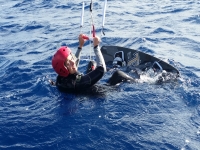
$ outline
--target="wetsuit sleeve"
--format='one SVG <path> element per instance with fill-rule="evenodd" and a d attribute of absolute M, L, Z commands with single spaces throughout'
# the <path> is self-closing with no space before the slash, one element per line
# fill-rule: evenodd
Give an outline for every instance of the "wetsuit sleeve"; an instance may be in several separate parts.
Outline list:
<path fill-rule="evenodd" d="M 122 82 L 128 81 L 135 82 L 135 79 L 123 72 L 124 71 L 117 70 L 117 72 L 116 70 L 108 81 L 109 84 L 111 85 L 115 85 Z"/>
<path fill-rule="evenodd" d="M 76 63 L 77 67 L 77 69 L 79 65 L 81 52 L 82 48 L 79 48 L 78 46 L 78 48 L 75 55 L 77 58 L 77 65 Z"/>
<path fill-rule="evenodd" d="M 88 88 L 92 86 L 100 80 L 103 76 L 106 71 L 106 67 L 104 59 L 102 54 L 98 45 L 94 47 L 94 52 L 96 56 L 96 61 L 97 65 L 96 69 L 92 71 L 85 75 L 77 75 L 76 77 L 75 88 L 78 90 L 85 90 L 83 89 Z"/>
<path fill-rule="evenodd" d="M 100 48 L 98 45 L 94 47 L 94 52 L 96 56 L 97 67 L 98 66 L 102 66 L 104 70 L 104 72 L 106 72 L 106 68 L 105 61 L 102 54 L 100 50 Z"/>
<path fill-rule="evenodd" d="M 98 66 L 96 69 L 85 75 L 81 74 L 74 74 L 67 76 L 69 77 L 64 77 L 58 76 L 57 78 L 56 85 L 60 90 L 65 91 L 73 91 L 77 92 L 79 91 L 83 91 L 89 88 L 99 81 L 103 76 L 104 74 L 104 68 L 102 66 Z"/>
<path fill-rule="evenodd" d="M 85 75 L 77 75 L 76 77 L 75 88 L 78 90 L 84 90 L 92 86 L 96 83 L 103 77 L 104 73 L 104 68 L 101 66 L 99 66 L 94 70 Z"/>

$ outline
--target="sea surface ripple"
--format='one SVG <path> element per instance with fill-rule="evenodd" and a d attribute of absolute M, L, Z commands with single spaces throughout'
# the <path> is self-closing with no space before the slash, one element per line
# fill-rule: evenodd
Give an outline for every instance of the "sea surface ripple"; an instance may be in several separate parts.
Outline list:
<path fill-rule="evenodd" d="M 80 32 L 80 19 L 82 0 L 16 0 L 6 1 L 0 0 L 0 92 L 0 149 L 16 150 L 31 149 L 53 149 L 57 150 L 92 149 L 105 150 L 124 149 L 161 149 L 184 150 L 200 150 L 200 47 L 200 2 L 196 0 L 185 1 L 163 0 L 120 0 L 109 0 L 107 5 L 106 18 L 104 30 L 105 34 L 101 38 L 101 45 L 114 45 L 137 49 L 165 60 L 179 69 L 182 78 L 177 82 L 158 85 L 147 83 L 139 83 L 133 84 L 125 83 L 115 87 L 108 87 L 97 94 L 84 94 L 62 93 L 55 87 L 49 84 L 48 79 L 56 80 L 56 75 L 51 66 L 51 57 L 60 45 L 68 45 L 74 53 L 78 45 L 78 36 Z M 102 13 L 104 0 L 97 1 L 93 0 L 93 16 L 97 34 L 101 36 Z M 90 1 L 86 0 L 85 7 L 84 25 L 81 30 L 84 33 L 89 34 L 91 20 L 89 8 Z M 80 71 L 84 72 L 90 53 L 91 47 L 88 41 L 82 52 L 82 59 L 80 63 Z M 99 83 L 103 85 L 111 74 L 107 73 Z"/>

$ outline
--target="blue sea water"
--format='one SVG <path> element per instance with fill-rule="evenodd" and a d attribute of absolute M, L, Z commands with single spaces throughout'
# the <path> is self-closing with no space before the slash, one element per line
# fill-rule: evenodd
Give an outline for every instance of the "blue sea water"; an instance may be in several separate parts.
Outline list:
<path fill-rule="evenodd" d="M 51 149 L 60 150 L 89 149 L 111 149 L 157 149 L 188 150 L 200 150 L 200 144 L 200 38 L 200 2 L 196 0 L 177 1 L 173 0 L 134 0 L 108 0 L 104 30 L 106 35 L 101 38 L 101 45 L 114 45 L 137 49 L 165 60 L 179 69 L 182 78 L 177 82 L 158 85 L 148 83 L 122 84 L 118 87 L 108 88 L 96 95 L 84 94 L 61 93 L 57 88 L 49 84 L 48 79 L 56 80 L 56 75 L 51 66 L 51 57 L 60 45 L 68 45 L 75 52 L 78 45 L 78 36 L 80 32 L 80 17 L 82 6 L 82 0 L 14 0 L 6 1 L 0 0 L 0 92 L 0 149 L 18 150 L 29 149 Z M 94 1 L 93 16 L 97 34 L 101 36 L 102 13 L 104 0 Z M 87 42 L 82 52 L 82 59 L 80 63 L 80 71 L 84 71 L 87 64 L 91 48 L 90 43 Z M 90 24 L 89 0 L 85 0 L 85 11 L 83 33 L 89 34 Z M 109 72 L 98 84 L 103 84 L 110 75 Z"/>

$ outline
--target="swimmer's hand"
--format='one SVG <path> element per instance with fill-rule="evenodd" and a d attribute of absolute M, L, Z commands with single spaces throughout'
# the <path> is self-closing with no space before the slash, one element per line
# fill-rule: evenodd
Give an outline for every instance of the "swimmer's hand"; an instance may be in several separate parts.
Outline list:
<path fill-rule="evenodd" d="M 93 43 L 94 47 L 98 45 L 99 45 L 100 41 L 100 38 L 97 36 L 93 38 Z"/>
<path fill-rule="evenodd" d="M 84 34 L 80 34 L 79 37 L 79 48 L 82 48 L 84 45 L 85 41 L 83 37 L 84 37 Z"/>

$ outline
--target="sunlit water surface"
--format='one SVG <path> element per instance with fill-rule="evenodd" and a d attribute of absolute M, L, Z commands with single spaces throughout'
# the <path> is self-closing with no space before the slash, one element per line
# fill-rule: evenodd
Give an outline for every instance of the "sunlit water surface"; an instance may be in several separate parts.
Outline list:
<path fill-rule="evenodd" d="M 0 91 L 0 149 L 59 149 L 103 149 L 159 149 L 196 150 L 200 149 L 200 52 L 200 2 L 196 0 L 186 1 L 162 0 L 140 1 L 123 0 L 119 1 L 113 0 L 108 1 L 104 31 L 106 36 L 101 36 L 102 15 L 104 0 L 94 1 L 93 16 L 97 33 L 102 39 L 101 45 L 114 45 L 137 49 L 165 60 L 179 69 L 182 78 L 176 82 L 158 85 L 146 82 L 141 82 L 133 84 L 125 83 L 115 87 L 103 87 L 98 94 L 84 94 L 62 93 L 55 87 L 49 84 L 48 79 L 56 80 L 56 75 L 51 66 L 51 57 L 60 45 L 68 45 L 74 53 L 78 45 L 78 36 L 81 30 L 88 35 L 91 21 L 89 7 L 90 1 L 85 1 L 85 9 L 84 26 L 80 31 L 80 17 L 82 5 L 82 1 L 62 0 L 16 0 L 6 1 L 0 0 Z M 91 47 L 88 41 L 82 52 L 82 59 L 80 63 L 80 71 L 84 72 L 89 59 Z M 104 84 L 111 74 L 107 73 L 98 84 Z"/>

